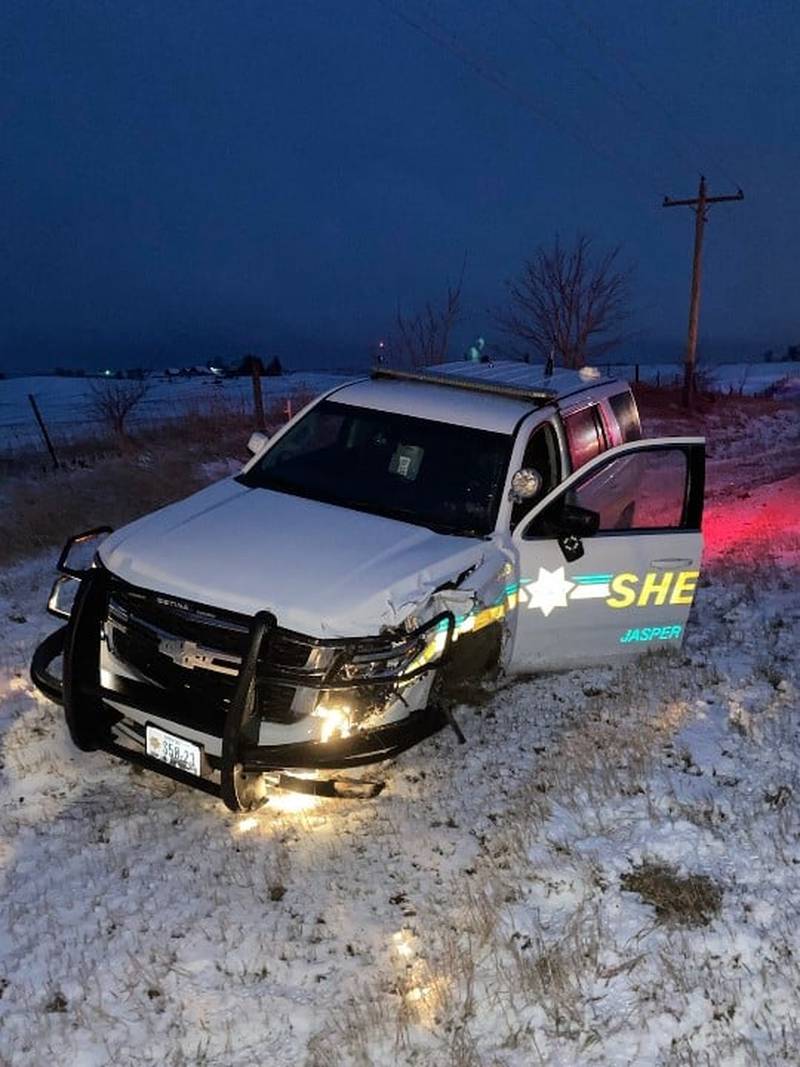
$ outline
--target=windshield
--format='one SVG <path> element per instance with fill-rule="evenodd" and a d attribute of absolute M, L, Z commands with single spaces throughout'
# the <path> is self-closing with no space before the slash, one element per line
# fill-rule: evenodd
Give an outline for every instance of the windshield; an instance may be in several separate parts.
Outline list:
<path fill-rule="evenodd" d="M 271 489 L 429 527 L 439 532 L 483 537 L 493 530 L 511 447 L 511 436 L 408 416 L 322 401 L 275 443 L 257 464 L 238 479 L 247 486 Z"/>

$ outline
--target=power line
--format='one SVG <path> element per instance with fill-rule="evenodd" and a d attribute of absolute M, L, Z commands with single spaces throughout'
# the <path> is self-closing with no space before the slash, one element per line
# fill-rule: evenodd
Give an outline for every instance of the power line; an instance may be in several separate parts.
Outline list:
<path fill-rule="evenodd" d="M 608 96 L 616 101 L 628 115 L 642 125 L 647 126 L 647 116 L 632 107 L 627 97 L 594 70 L 584 64 L 578 57 L 576 52 L 568 47 L 554 35 L 546 24 L 533 16 L 528 9 L 515 0 L 507 0 L 508 6 L 533 26 L 542 37 L 549 41 L 574 69 L 578 70 L 600 87 Z M 683 154 L 687 163 L 694 167 L 696 162 L 676 140 L 672 144 Z"/>
<path fill-rule="evenodd" d="M 572 0 L 565 0 L 565 5 L 570 12 L 575 22 L 581 24 L 584 30 L 605 53 L 624 70 L 640 91 L 653 101 L 672 124 L 674 129 L 691 143 L 695 151 L 701 153 L 701 157 L 712 163 L 730 182 L 738 187 L 739 183 L 707 145 L 702 143 L 694 134 L 683 126 L 672 110 L 643 80 L 633 68 L 621 50 L 608 43 L 588 18 L 576 10 Z"/>
<path fill-rule="evenodd" d="M 514 99 L 517 104 L 580 145 L 602 158 L 615 169 L 621 169 L 625 178 L 636 190 L 637 194 L 650 204 L 650 200 L 642 192 L 639 182 L 651 183 L 652 179 L 641 175 L 638 180 L 630 171 L 630 165 L 620 157 L 602 147 L 572 126 L 565 126 L 526 92 L 515 86 L 505 74 L 490 66 L 485 59 L 476 57 L 451 31 L 432 15 L 414 16 L 388 0 L 377 0 L 383 6 L 409 27 L 451 54 L 485 81 Z"/>

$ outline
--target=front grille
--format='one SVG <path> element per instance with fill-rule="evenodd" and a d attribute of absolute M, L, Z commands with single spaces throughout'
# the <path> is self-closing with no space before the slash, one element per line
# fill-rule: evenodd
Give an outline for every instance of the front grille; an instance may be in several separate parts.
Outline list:
<path fill-rule="evenodd" d="M 124 629 L 113 622 L 109 628 L 112 650 L 117 658 L 157 685 L 170 689 L 179 688 L 187 691 L 203 702 L 226 702 L 232 694 L 231 676 L 207 669 L 188 669 L 179 665 L 159 650 L 159 638 L 150 631 L 138 625 L 136 618 L 130 618 Z"/>
<path fill-rule="evenodd" d="M 247 651 L 251 619 L 246 615 L 228 612 L 141 589 L 112 577 L 104 630 L 110 653 L 136 677 L 177 696 L 191 719 L 210 723 L 219 737 L 224 733 L 225 714 L 233 698 L 242 660 Z M 342 668 L 349 663 L 397 656 L 397 638 L 375 637 L 326 642 L 279 628 L 271 631 L 256 668 L 255 717 L 277 724 L 293 724 L 313 711 L 320 697 L 328 699 L 348 676 Z M 392 677 L 348 689 L 345 697 L 359 720 L 384 707 L 396 686 Z"/>
<path fill-rule="evenodd" d="M 280 665 L 281 669 L 288 670 L 301 670 L 307 666 L 312 647 L 309 643 L 297 638 L 290 638 L 279 630 L 274 633 L 271 643 L 270 654 L 271 661 Z"/>
<path fill-rule="evenodd" d="M 210 644 L 220 652 L 231 652 L 241 656 L 246 647 L 249 619 L 242 615 L 218 612 L 154 593 L 114 583 L 109 606 L 110 611 L 122 617 L 130 615 L 139 623 L 152 629 L 160 630 L 203 645 Z"/>
<path fill-rule="evenodd" d="M 147 591 L 113 579 L 105 628 L 109 647 L 115 657 L 139 676 L 171 691 L 180 691 L 207 711 L 213 708 L 220 709 L 219 730 L 221 735 L 224 724 L 224 712 L 233 697 L 239 668 L 247 647 L 250 620 L 247 616 L 218 610 Z M 292 723 L 299 717 L 293 710 L 302 681 L 320 681 L 325 672 L 316 663 L 320 658 L 317 642 L 279 629 L 273 632 L 268 648 L 268 658 L 258 662 L 256 687 L 256 712 L 261 718 L 278 723 Z"/>

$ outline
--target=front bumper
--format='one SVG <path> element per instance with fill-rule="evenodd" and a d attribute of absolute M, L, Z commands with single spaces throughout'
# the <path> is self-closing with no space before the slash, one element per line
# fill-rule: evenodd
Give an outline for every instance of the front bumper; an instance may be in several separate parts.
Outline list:
<path fill-rule="evenodd" d="M 274 615 L 262 611 L 251 620 L 245 653 L 237 673 L 230 703 L 224 710 L 220 755 L 205 754 L 200 777 L 173 767 L 145 753 L 143 730 L 140 737 L 125 718 L 125 708 L 135 709 L 180 735 L 182 728 L 196 724 L 197 712 L 190 697 L 136 680 L 114 678 L 114 689 L 101 684 L 101 630 L 108 606 L 108 573 L 98 567 L 87 572 L 80 585 L 69 622 L 45 639 L 36 650 L 31 664 L 31 680 L 44 695 L 64 707 L 66 721 L 74 743 L 84 751 L 102 750 L 219 797 L 233 810 L 250 807 L 248 784 L 254 777 L 296 770 L 333 771 L 362 766 L 393 757 L 435 733 L 451 720 L 446 711 L 431 707 L 414 711 L 402 720 L 357 731 L 350 736 L 323 742 L 316 740 L 266 746 L 252 742 L 256 675 L 269 659 L 269 641 L 277 626 Z M 456 621 L 451 613 L 445 612 L 425 626 L 440 626 L 445 634 L 444 648 L 435 666 L 447 661 Z M 62 677 L 53 674 L 52 665 L 62 657 Z M 326 792 L 323 782 L 312 791 Z M 351 682 L 353 688 L 365 683 Z"/>

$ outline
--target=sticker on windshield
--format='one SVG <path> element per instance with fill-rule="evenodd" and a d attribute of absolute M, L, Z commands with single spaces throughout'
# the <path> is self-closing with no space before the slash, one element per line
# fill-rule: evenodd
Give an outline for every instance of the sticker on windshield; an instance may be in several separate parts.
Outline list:
<path fill-rule="evenodd" d="M 609 608 L 616 609 L 672 605 L 691 606 L 699 574 L 697 570 L 652 572 L 641 575 L 626 572 L 618 574 L 565 575 L 565 568 L 561 566 L 552 572 L 540 566 L 537 578 L 521 579 L 518 599 L 530 609 L 539 609 L 546 618 L 558 607 L 568 607 L 572 602 L 595 599 L 603 600 Z"/>
<path fill-rule="evenodd" d="M 417 478 L 424 454 L 424 449 L 419 446 L 399 444 L 392 457 L 389 468 L 390 472 L 398 475 L 408 481 L 413 481 Z"/>

